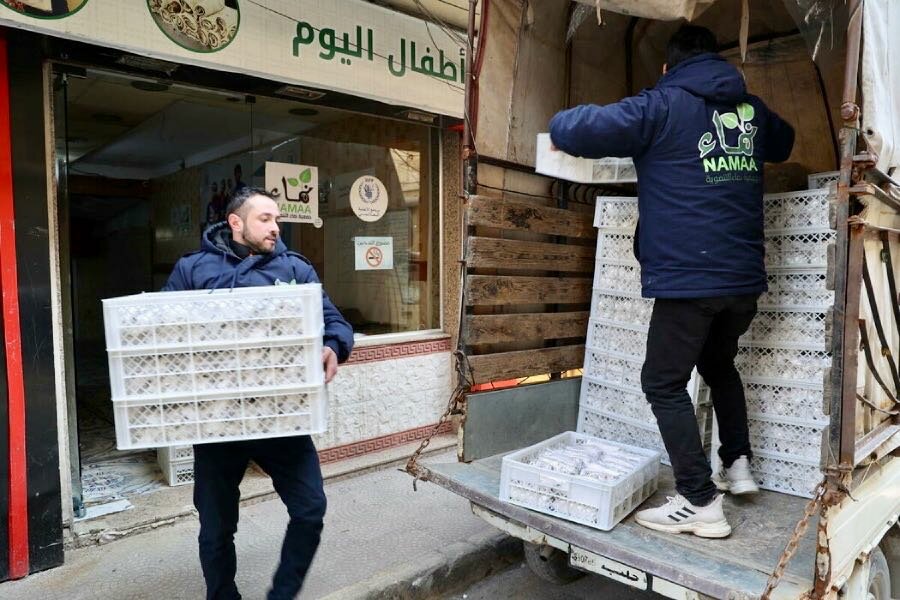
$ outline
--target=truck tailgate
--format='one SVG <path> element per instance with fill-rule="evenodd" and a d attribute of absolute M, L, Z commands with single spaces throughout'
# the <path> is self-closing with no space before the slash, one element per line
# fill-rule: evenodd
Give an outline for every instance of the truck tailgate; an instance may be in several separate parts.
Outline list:
<path fill-rule="evenodd" d="M 729 538 L 716 540 L 699 538 L 691 535 L 669 535 L 646 529 L 636 524 L 630 516 L 608 533 L 502 502 L 499 498 L 501 455 L 465 463 L 432 463 L 427 466 L 429 480 L 468 499 L 474 504 L 580 548 L 590 551 L 715 598 L 757 598 L 764 588 L 768 575 L 774 568 L 808 500 L 772 492 L 763 492 L 751 497 L 727 497 L 725 511 L 734 531 Z M 777 591 L 811 588 L 815 551 L 814 536 L 816 521 L 814 517 Z M 666 495 L 675 495 L 671 469 L 662 467 L 659 491 L 644 506 L 651 506 L 665 501 Z"/>

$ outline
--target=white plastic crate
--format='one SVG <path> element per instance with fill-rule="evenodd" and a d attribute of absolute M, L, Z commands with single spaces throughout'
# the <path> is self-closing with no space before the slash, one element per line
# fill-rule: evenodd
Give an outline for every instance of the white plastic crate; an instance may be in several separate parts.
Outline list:
<path fill-rule="evenodd" d="M 641 281 L 641 272 L 639 264 L 626 264 L 605 262 L 599 259 L 596 263 L 593 284 L 594 289 L 602 290 L 611 294 L 635 297 L 641 297 L 642 286 Z"/>
<path fill-rule="evenodd" d="M 827 290 L 827 277 L 825 268 L 799 271 L 769 271 L 768 276 L 768 291 L 761 296 L 758 303 L 761 309 L 816 310 L 825 311 L 834 304 L 834 291 Z"/>
<path fill-rule="evenodd" d="M 189 484 L 194 482 L 194 454 L 192 445 L 181 446 L 165 447 L 157 449 L 157 456 L 158 464 L 168 485 L 175 486 Z"/>
<path fill-rule="evenodd" d="M 827 426 L 827 422 L 796 419 L 780 419 L 765 417 L 755 414 L 749 414 L 748 421 L 751 445 L 754 451 L 762 451 L 773 456 L 780 456 L 790 460 L 800 459 L 818 464 L 822 458 L 823 434 Z"/>
<path fill-rule="evenodd" d="M 760 488 L 802 497 L 811 497 L 815 488 L 822 478 L 822 474 L 820 466 L 820 458 L 808 458 L 778 454 L 754 447 L 751 439 L 751 446 L 753 455 L 750 460 L 750 468 L 753 476 Z M 722 465 L 718 452 L 720 445 L 717 423 L 713 420 L 713 442 L 711 452 L 711 466 L 714 473 L 719 471 Z"/>
<path fill-rule="evenodd" d="M 611 295 L 601 290 L 594 290 L 590 316 L 627 325 L 648 327 L 653 307 L 653 299 Z"/>
<path fill-rule="evenodd" d="M 321 385 L 323 381 L 321 362 L 322 345 L 321 336 L 292 342 L 270 342 L 268 346 L 260 346 L 258 342 L 244 343 L 230 342 L 231 347 L 212 348 L 208 345 L 171 351 L 152 351 L 148 349 L 135 351 L 109 351 L 110 381 L 113 401 L 138 400 L 148 398 L 168 398 L 173 399 L 200 394 L 234 391 L 250 391 L 263 388 Z"/>
<path fill-rule="evenodd" d="M 823 413 L 824 401 L 822 386 L 804 385 L 793 382 L 789 385 L 784 385 L 760 380 L 750 377 L 743 377 L 747 410 L 750 413 L 774 418 L 805 419 L 816 421 L 827 421 L 827 416 Z"/>
<path fill-rule="evenodd" d="M 646 423 L 655 423 L 655 418 L 649 403 L 640 389 L 626 388 L 587 376 L 582 379 L 580 399 L 579 403 L 592 412 L 600 413 L 613 418 L 621 417 Z"/>
<path fill-rule="evenodd" d="M 768 269 L 798 268 L 807 269 L 815 268 L 826 269 L 828 264 L 829 246 L 833 245 L 836 234 L 832 229 L 814 231 L 807 231 L 800 233 L 789 233 L 766 235 L 765 246 L 765 262 Z"/>
<path fill-rule="evenodd" d="M 628 357 L 588 347 L 585 351 L 584 375 L 597 380 L 601 380 L 615 385 L 637 390 L 641 389 L 640 377 L 643 358 Z"/>
<path fill-rule="evenodd" d="M 808 187 L 812 190 L 822 188 L 826 188 L 831 184 L 835 184 L 838 182 L 840 175 L 840 171 L 828 171 L 830 172 L 825 172 L 810 174 L 808 177 Z"/>
<path fill-rule="evenodd" d="M 535 169 L 537 173 L 574 182 L 591 184 L 600 183 L 624 183 L 637 181 L 636 171 L 631 158 L 616 158 L 590 159 L 574 157 L 563 152 L 551 150 L 551 142 L 549 133 L 543 133 L 537 135 L 536 152 L 536 165 Z"/>
<path fill-rule="evenodd" d="M 168 463 L 186 461 L 192 461 L 194 457 L 193 445 L 180 446 L 162 447 L 157 449 L 157 453 L 160 464 L 164 462 Z"/>
<path fill-rule="evenodd" d="M 754 318 L 749 329 L 740 340 L 741 345 L 760 345 L 773 348 L 780 347 L 804 348 L 826 350 L 831 333 L 831 319 L 829 313 L 821 312 L 777 310 L 760 310 Z"/>
<path fill-rule="evenodd" d="M 169 486 L 178 486 L 194 483 L 194 462 L 192 458 L 191 460 L 173 462 L 164 464 L 160 462 L 160 467 L 166 481 Z"/>
<path fill-rule="evenodd" d="M 634 232 L 622 230 L 600 230 L 598 236 L 597 243 L 596 258 L 597 262 L 620 264 L 625 264 L 638 266 L 638 262 L 634 255 L 633 249 L 634 239 Z"/>
<path fill-rule="evenodd" d="M 825 370 L 831 366 L 831 356 L 829 352 L 817 350 L 752 347 L 741 347 L 735 359 L 735 365 L 742 376 L 761 378 L 790 385 L 796 382 L 823 387 Z"/>
<path fill-rule="evenodd" d="M 530 447 L 505 456 L 502 461 L 501 472 L 500 497 L 503 501 L 603 530 L 609 530 L 654 493 L 658 485 L 659 453 L 641 448 L 602 439 L 594 440 L 593 436 L 572 432 L 567 432 Z M 609 483 L 585 476 L 572 475 L 540 468 L 528 463 L 545 449 L 556 447 L 578 446 L 590 441 L 598 441 L 602 444 L 623 450 L 641 459 L 633 469 Z"/>
<path fill-rule="evenodd" d="M 660 460 L 665 464 L 670 464 L 670 462 L 655 419 L 649 422 L 630 419 L 622 416 L 611 416 L 607 413 L 591 410 L 581 403 L 579 410 L 577 425 L 577 431 L 598 437 L 622 443 L 632 444 L 636 446 L 660 452 Z"/>
<path fill-rule="evenodd" d="M 221 290 L 154 293 L 104 300 L 104 312 L 118 448 L 128 449 L 317 433 L 325 431 L 327 411 L 322 362 L 322 295 L 320 283 Z"/>
<path fill-rule="evenodd" d="M 806 498 L 812 498 L 814 490 L 823 477 L 818 462 L 792 460 L 768 454 L 762 451 L 753 450 L 754 454 L 750 461 L 751 473 L 760 488 Z M 719 470 L 721 462 L 718 456 L 718 445 L 714 444 L 711 451 L 712 459 L 712 467 L 715 472 Z"/>
<path fill-rule="evenodd" d="M 220 441 L 227 441 L 320 433 L 325 432 L 327 421 L 327 400 L 324 386 L 318 385 L 305 388 L 262 390 L 245 393 L 232 391 L 210 396 L 171 400 L 162 399 L 133 401 L 129 400 L 114 402 L 114 408 L 118 449 L 146 448 Z"/>
<path fill-rule="evenodd" d="M 596 199 L 594 226 L 602 230 L 614 229 L 634 231 L 638 220 L 638 199 L 634 197 L 605 197 L 601 196 Z"/>
<path fill-rule="evenodd" d="M 593 318 L 589 320 L 586 344 L 590 347 L 601 351 L 612 352 L 638 360 L 643 360 L 646 352 L 647 326 L 628 325 L 604 319 Z"/>
<path fill-rule="evenodd" d="M 794 192 L 775 194 L 768 194 L 764 196 L 764 203 L 765 227 L 767 234 L 790 231 L 830 228 L 830 203 L 832 195 L 829 189 L 813 189 Z"/>
<path fill-rule="evenodd" d="M 256 342 L 263 344 L 279 339 L 291 340 L 321 337 L 323 324 L 320 283 L 228 289 L 149 293 L 103 300 L 104 323 L 106 335 L 107 350 L 117 351 L 145 349 L 218 347 L 235 340 L 248 345 Z"/>

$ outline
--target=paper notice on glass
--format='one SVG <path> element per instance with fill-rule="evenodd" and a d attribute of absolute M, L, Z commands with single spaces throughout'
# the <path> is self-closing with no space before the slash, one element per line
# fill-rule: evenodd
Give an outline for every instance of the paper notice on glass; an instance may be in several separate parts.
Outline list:
<path fill-rule="evenodd" d="M 393 269 L 393 237 L 354 237 L 355 251 L 355 268 L 357 271 L 368 270 L 389 270 Z"/>

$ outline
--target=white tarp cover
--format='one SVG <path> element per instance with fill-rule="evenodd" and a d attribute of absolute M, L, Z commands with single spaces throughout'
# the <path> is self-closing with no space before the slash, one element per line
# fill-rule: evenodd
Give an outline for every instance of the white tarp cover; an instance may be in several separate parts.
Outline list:
<path fill-rule="evenodd" d="M 576 0 L 579 2 L 596 6 L 598 13 L 602 15 L 602 11 L 610 11 L 625 15 L 662 20 L 671 20 L 684 19 L 693 20 L 717 0 Z"/>
<path fill-rule="evenodd" d="M 878 153 L 878 169 L 889 174 L 892 168 L 898 170 L 893 173 L 895 180 L 900 173 L 900 105 L 900 2 L 896 0 L 866 0 L 863 4 L 863 55 L 861 76 L 863 103 L 862 110 L 864 131 L 870 132 L 865 135 L 873 150 Z"/>

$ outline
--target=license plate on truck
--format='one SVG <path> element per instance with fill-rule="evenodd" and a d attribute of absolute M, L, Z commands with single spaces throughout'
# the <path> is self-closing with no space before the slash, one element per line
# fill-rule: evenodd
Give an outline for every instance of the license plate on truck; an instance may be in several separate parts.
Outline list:
<path fill-rule="evenodd" d="M 571 546 L 570 555 L 570 565 L 576 568 L 599 574 L 616 581 L 642 590 L 648 590 L 648 577 L 644 572 L 588 551 Z"/>

